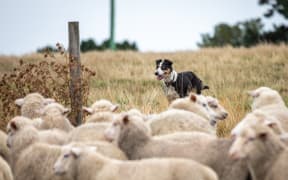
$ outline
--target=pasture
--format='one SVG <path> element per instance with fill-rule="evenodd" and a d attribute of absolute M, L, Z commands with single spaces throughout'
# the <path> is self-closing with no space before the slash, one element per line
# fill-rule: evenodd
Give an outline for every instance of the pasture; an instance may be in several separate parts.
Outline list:
<path fill-rule="evenodd" d="M 287 105 L 288 101 L 288 46 L 284 45 L 275 46 L 273 45 L 261 45 L 253 48 L 234 48 L 230 47 L 202 49 L 195 51 L 186 51 L 165 53 L 120 51 L 113 52 L 109 51 L 99 52 L 90 52 L 81 54 L 81 60 L 83 65 L 96 72 L 90 84 L 90 92 L 88 100 L 88 105 L 98 99 L 105 98 L 120 105 L 120 111 L 124 111 L 130 108 L 137 108 L 146 113 L 157 113 L 167 109 L 168 103 L 161 87 L 161 83 L 154 78 L 155 63 L 155 59 L 164 58 L 172 60 L 174 68 L 177 72 L 190 70 L 196 73 L 211 89 L 203 91 L 203 94 L 217 97 L 221 103 L 229 113 L 228 119 L 218 124 L 217 134 L 222 137 L 228 136 L 230 131 L 235 125 L 246 113 L 250 111 L 250 105 L 251 101 L 246 92 L 261 86 L 267 86 L 279 91 Z M 13 56 L 0 56 L 0 77 L 5 73 L 12 72 L 14 68 L 18 66 L 18 61 L 21 59 L 26 62 L 49 61 L 58 61 L 62 63 L 66 63 L 66 59 L 59 54 L 55 54 L 55 58 L 46 58 L 41 54 L 30 54 L 19 57 Z"/>

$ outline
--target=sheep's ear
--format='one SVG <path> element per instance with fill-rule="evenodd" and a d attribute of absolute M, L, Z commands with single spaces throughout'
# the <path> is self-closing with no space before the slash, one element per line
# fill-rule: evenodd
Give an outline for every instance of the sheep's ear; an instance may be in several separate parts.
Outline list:
<path fill-rule="evenodd" d="M 44 105 L 46 106 L 47 105 L 55 102 L 55 100 L 51 98 L 46 98 L 44 101 Z"/>
<path fill-rule="evenodd" d="M 13 130 L 17 131 L 15 130 L 18 130 L 17 124 L 13 121 L 11 123 L 10 121 L 10 126 Z"/>
<path fill-rule="evenodd" d="M 247 91 L 247 94 L 254 98 L 258 97 L 260 94 L 259 92 L 256 92 L 252 90 L 253 91 Z"/>
<path fill-rule="evenodd" d="M 81 154 L 82 150 L 80 148 L 74 147 L 72 148 L 71 149 L 71 154 L 76 158 L 78 158 Z"/>
<path fill-rule="evenodd" d="M 85 111 L 89 113 L 89 114 L 93 114 L 93 109 L 92 108 L 86 107 L 84 105 L 83 110 Z"/>
<path fill-rule="evenodd" d="M 196 102 L 197 98 L 197 96 L 193 93 L 191 94 L 190 95 L 190 99 L 192 102 Z"/>
<path fill-rule="evenodd" d="M 275 122 L 273 122 L 269 121 L 271 122 L 266 122 L 266 125 L 271 128 L 274 129 L 279 125 Z"/>
<path fill-rule="evenodd" d="M 275 118 L 270 116 L 263 118 L 264 124 L 273 129 L 277 128 L 278 126 L 279 128 L 279 124 L 277 122 L 279 121 Z"/>
<path fill-rule="evenodd" d="M 15 100 L 15 104 L 19 106 L 22 106 L 24 103 L 24 98 L 19 98 Z"/>
<path fill-rule="evenodd" d="M 119 107 L 119 105 L 117 104 L 115 105 L 113 105 L 110 109 L 111 112 L 115 112 Z"/>
<path fill-rule="evenodd" d="M 124 125 L 127 125 L 129 123 L 129 119 L 128 115 L 126 115 L 123 117 L 123 121 Z"/>
<path fill-rule="evenodd" d="M 70 112 L 70 108 L 64 108 L 63 112 L 63 116 L 64 114 L 65 116 L 69 114 Z"/>

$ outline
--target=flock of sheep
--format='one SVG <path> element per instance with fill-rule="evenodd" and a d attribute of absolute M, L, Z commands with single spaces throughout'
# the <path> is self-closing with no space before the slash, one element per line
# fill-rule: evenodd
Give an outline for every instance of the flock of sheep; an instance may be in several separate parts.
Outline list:
<path fill-rule="evenodd" d="M 216 136 L 217 121 L 226 119 L 228 112 L 221 106 L 216 98 L 192 93 L 187 97 L 174 100 L 165 111 L 158 114 L 145 114 L 136 109 L 130 109 L 129 111 L 117 113 L 118 105 L 104 99 L 96 101 L 91 107 L 82 107 L 90 114 L 83 124 L 77 127 L 72 126 L 66 116 L 69 110 L 62 105 L 49 98 L 45 98 L 38 93 L 32 93 L 14 102 L 21 107 L 21 115 L 11 119 L 7 126 L 7 134 L 0 131 L 0 180 L 142 180 L 244 180 L 248 179 L 259 180 L 283 180 L 288 178 L 288 151 L 287 147 L 288 139 L 286 133 L 288 129 L 288 110 L 282 98 L 277 91 L 267 87 L 261 87 L 248 93 L 253 98 L 252 109 L 236 126 L 231 132 L 231 138 L 220 138 Z"/>

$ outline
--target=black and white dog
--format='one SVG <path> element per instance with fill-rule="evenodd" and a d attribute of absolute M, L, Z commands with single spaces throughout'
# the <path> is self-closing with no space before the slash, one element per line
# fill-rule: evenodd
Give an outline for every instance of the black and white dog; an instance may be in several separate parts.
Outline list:
<path fill-rule="evenodd" d="M 172 66 L 173 62 L 169 60 L 165 59 L 164 60 L 160 59 L 156 60 L 156 67 L 155 76 L 156 74 L 158 80 L 162 80 L 167 88 L 171 87 L 170 86 L 174 87 L 175 90 L 180 98 L 187 96 L 191 91 L 196 90 L 196 94 L 201 94 L 201 91 L 205 89 L 209 89 L 208 85 L 203 85 L 202 82 L 193 72 L 189 71 L 177 73 L 173 68 Z"/>

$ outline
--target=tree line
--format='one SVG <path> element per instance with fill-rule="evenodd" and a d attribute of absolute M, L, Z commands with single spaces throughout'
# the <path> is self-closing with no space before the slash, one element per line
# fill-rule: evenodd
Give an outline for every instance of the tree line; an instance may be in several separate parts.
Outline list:
<path fill-rule="evenodd" d="M 101 43 L 98 44 L 94 39 L 90 38 L 86 40 L 82 40 L 80 44 L 80 48 L 81 52 L 94 51 L 92 50 L 103 51 L 109 49 L 110 40 L 109 39 L 105 40 Z M 124 41 L 115 43 L 117 51 L 118 50 L 127 50 L 138 51 L 138 47 L 136 43 L 137 42 L 129 42 L 128 40 L 124 40 Z M 37 50 L 38 53 L 57 52 L 59 51 L 57 47 L 54 47 L 49 45 L 38 49 Z"/>
<path fill-rule="evenodd" d="M 220 23 L 215 26 L 213 34 L 205 33 L 201 35 L 201 42 L 197 44 L 200 47 L 210 47 L 223 46 L 230 45 L 234 47 L 239 47 L 241 46 L 246 47 L 250 47 L 256 45 L 260 43 L 271 43 L 275 44 L 284 43 L 288 43 L 288 26 L 284 24 L 278 25 L 274 24 L 272 30 L 265 31 L 264 26 L 260 18 L 251 18 L 253 19 L 238 22 L 234 24 L 230 25 L 226 23 Z M 278 13 L 286 19 L 288 19 L 288 0 L 258 0 L 259 5 L 264 6 L 264 5 L 269 7 L 267 11 L 262 15 L 266 18 L 271 18 L 274 14 Z"/>

